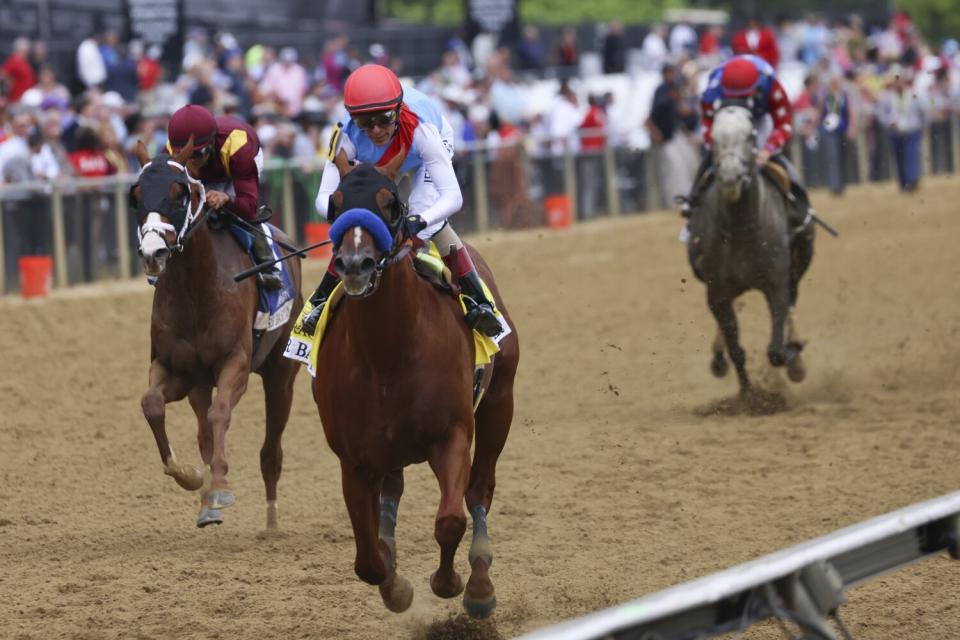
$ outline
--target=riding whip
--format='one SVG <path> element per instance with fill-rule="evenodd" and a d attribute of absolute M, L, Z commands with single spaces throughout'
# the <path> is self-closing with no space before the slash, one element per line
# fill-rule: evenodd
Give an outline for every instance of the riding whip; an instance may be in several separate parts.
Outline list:
<path fill-rule="evenodd" d="M 302 257 L 306 253 L 316 248 L 333 243 L 330 239 L 310 245 L 301 249 L 293 249 L 291 246 L 291 252 L 277 259 L 259 264 L 234 276 L 234 281 L 239 282 L 247 278 L 257 274 L 270 268 L 278 263 L 295 256 Z M 280 245 L 286 248 L 286 245 Z"/>

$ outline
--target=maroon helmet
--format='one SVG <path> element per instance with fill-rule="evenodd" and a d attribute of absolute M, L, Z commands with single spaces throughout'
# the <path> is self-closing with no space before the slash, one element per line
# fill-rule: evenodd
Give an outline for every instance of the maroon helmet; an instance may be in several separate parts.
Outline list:
<path fill-rule="evenodd" d="M 192 136 L 195 151 L 200 150 L 215 142 L 217 130 L 217 125 L 214 116 L 204 107 L 192 104 L 182 107 L 173 114 L 168 125 L 168 140 L 172 153 L 176 154 L 185 147 Z"/>
<path fill-rule="evenodd" d="M 358 68 L 350 74 L 346 81 L 344 91 L 344 106 L 350 114 L 387 111 L 399 108 L 403 98 L 403 90 L 399 80 L 393 71 L 383 66 L 375 64 L 367 64 Z"/>

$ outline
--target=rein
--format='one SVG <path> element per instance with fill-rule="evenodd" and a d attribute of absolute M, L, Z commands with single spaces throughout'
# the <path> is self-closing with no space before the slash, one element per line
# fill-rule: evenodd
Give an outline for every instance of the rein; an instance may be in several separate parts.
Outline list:
<path fill-rule="evenodd" d="M 377 263 L 374 274 L 371 278 L 365 290 L 361 293 L 349 297 L 358 298 L 365 298 L 375 293 L 379 286 L 382 275 L 386 268 L 400 262 L 412 251 L 413 243 L 409 238 L 405 238 L 387 254 L 382 257 Z"/>

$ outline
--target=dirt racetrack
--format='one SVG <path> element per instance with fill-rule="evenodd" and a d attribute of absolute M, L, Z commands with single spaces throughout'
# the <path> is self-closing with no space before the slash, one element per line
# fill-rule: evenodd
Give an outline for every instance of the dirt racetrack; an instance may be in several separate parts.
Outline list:
<path fill-rule="evenodd" d="M 564 232 L 533 231 L 475 239 L 494 269 L 520 331 L 522 351 L 514 426 L 501 462 L 490 527 L 499 607 L 492 621 L 500 635 L 508 637 L 703 575 L 908 504 L 960 489 L 960 251 L 960 180 L 927 179 L 918 195 L 901 195 L 890 185 L 851 189 L 842 200 L 816 193 L 816 207 L 843 232 L 839 241 L 820 234 L 815 262 L 801 289 L 797 328 L 807 340 L 808 381 L 791 387 L 766 369 L 767 313 L 759 295 L 748 296 L 739 316 L 751 370 L 768 388 L 783 389 L 789 409 L 769 417 L 711 415 L 709 409 L 735 392 L 735 376 L 716 381 L 707 370 L 714 326 L 677 238 L 679 218 L 662 214 L 595 222 Z M 400 568 L 417 590 L 410 613 L 387 613 L 376 591 L 353 576 L 353 540 L 342 499 L 338 464 L 324 441 L 304 370 L 298 378 L 294 411 L 285 436 L 285 464 L 280 489 L 282 535 L 264 538 L 264 503 L 258 463 L 263 407 L 258 383 L 237 408 L 228 439 L 230 475 L 239 499 L 220 528 L 195 529 L 196 501 L 163 475 L 155 446 L 138 404 L 146 383 L 151 290 L 141 281 L 61 292 L 41 302 L 0 299 L 0 638 L 405 638 L 424 635 L 423 626 L 460 610 L 459 600 L 439 601 L 427 582 L 439 559 L 432 526 L 439 491 L 428 467 L 409 469 L 398 530 Z M 852 590 L 843 616 L 855 638 L 960 638 L 960 565 L 939 557 Z M 169 433 L 182 461 L 199 462 L 192 413 L 184 402 L 169 408 Z M 458 556 L 460 571 L 467 571 L 465 543 Z M 315 264 L 306 271 L 311 285 L 320 272 Z M 763 628 L 746 637 L 771 637 Z"/>

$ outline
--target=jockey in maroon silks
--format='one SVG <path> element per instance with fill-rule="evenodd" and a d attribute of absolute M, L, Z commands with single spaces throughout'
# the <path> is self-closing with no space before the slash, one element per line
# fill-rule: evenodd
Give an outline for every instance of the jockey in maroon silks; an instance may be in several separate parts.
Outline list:
<path fill-rule="evenodd" d="M 701 110 L 704 146 L 708 152 L 712 150 L 712 128 L 714 113 L 723 106 L 731 103 L 740 104 L 750 110 L 755 126 L 759 129 L 768 115 L 772 123 L 772 130 L 756 156 L 756 162 L 761 168 L 769 162 L 774 162 L 786 169 L 792 184 L 791 193 L 795 203 L 787 208 L 791 224 L 796 227 L 802 226 L 809 222 L 812 211 L 809 206 L 809 201 L 795 169 L 783 152 L 785 145 L 791 140 L 793 130 L 791 105 L 786 93 L 777 78 L 773 67 L 761 58 L 753 55 L 737 55 L 710 72 L 707 87 L 701 99 Z M 685 217 L 689 217 L 690 207 L 695 202 L 704 185 L 703 176 L 712 163 L 711 153 L 707 153 L 697 173 L 691 195 L 684 203 L 682 210 Z"/>
<path fill-rule="evenodd" d="M 214 117 L 206 108 L 198 105 L 188 105 L 173 113 L 168 126 L 168 152 L 176 154 L 193 139 L 194 151 L 190 164 L 197 172 L 196 176 L 206 187 L 206 205 L 216 210 L 227 207 L 242 220 L 251 221 L 255 218 L 259 204 L 259 184 L 263 163 L 263 153 L 255 130 L 247 123 L 233 116 Z M 274 258 L 266 236 L 261 233 L 252 233 L 254 255 L 258 263 L 271 262 Z M 277 289 L 283 285 L 277 268 L 261 272 L 260 281 L 268 289 Z"/>

